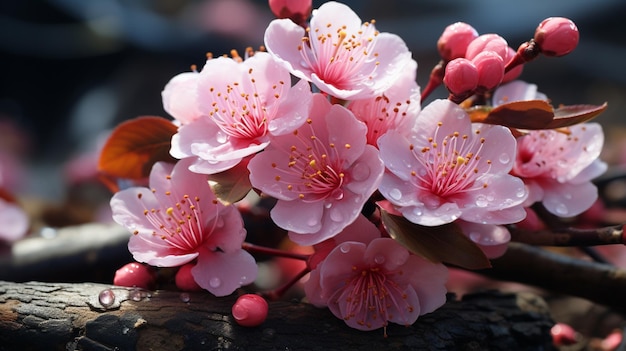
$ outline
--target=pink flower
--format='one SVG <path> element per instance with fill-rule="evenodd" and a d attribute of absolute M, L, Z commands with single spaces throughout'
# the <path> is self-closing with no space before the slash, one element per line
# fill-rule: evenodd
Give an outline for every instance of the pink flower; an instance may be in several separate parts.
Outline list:
<path fill-rule="evenodd" d="M 587 123 L 573 126 L 562 130 L 542 130 L 532 131 L 517 139 L 517 151 L 512 174 L 522 178 L 528 190 L 529 196 L 523 205 L 528 206 L 541 201 L 548 211 L 559 216 L 575 216 L 589 208 L 597 198 L 597 188 L 590 181 L 604 172 L 608 165 L 598 159 L 603 145 L 604 137 L 601 126 L 595 123 Z M 537 91 L 537 86 L 521 81 L 513 81 L 498 88 L 494 93 L 493 101 L 494 107 L 506 102 L 538 99 L 549 100 L 545 95 Z"/>
<path fill-rule="evenodd" d="M 601 126 L 596 123 L 587 123 L 573 126 L 563 130 L 545 130 L 531 131 L 527 134 L 518 138 L 518 149 L 512 173 L 523 179 L 529 191 L 529 195 L 525 205 L 529 206 L 536 202 L 541 202 L 548 211 L 559 216 L 568 217 L 578 215 L 592 206 L 598 195 L 596 186 L 590 181 L 606 171 L 607 165 L 598 159 L 603 143 L 604 138 Z"/>
<path fill-rule="evenodd" d="M 514 163 L 516 143 L 509 129 L 501 126 L 470 123 L 468 115 L 457 105 L 447 100 L 436 100 L 423 109 L 409 135 L 405 137 L 395 130 L 379 138 L 380 155 L 388 170 L 383 177 L 379 190 L 408 220 L 417 224 L 432 226 L 445 224 L 460 218 L 470 222 L 489 224 L 505 224 L 517 222 L 524 218 L 525 212 L 521 205 L 526 197 L 523 181 L 508 174 Z"/>
<path fill-rule="evenodd" d="M 136 261 L 162 267 L 177 267 L 196 260 L 195 267 L 190 270 L 198 285 L 217 296 L 229 295 L 240 286 L 254 281 L 257 274 L 257 267 L 254 258 L 240 247 L 246 235 L 241 216 L 235 207 L 222 205 L 211 190 L 204 175 L 192 173 L 188 169 L 188 161 L 180 161 L 175 166 L 161 162 L 155 164 L 150 175 L 150 189 L 141 187 L 128 188 L 115 194 L 111 200 L 113 219 L 133 233 L 128 246 Z"/>
<path fill-rule="evenodd" d="M 379 137 L 391 129 L 408 130 L 421 109 L 420 96 L 420 89 L 415 80 L 417 65 L 413 60 L 413 69 L 407 70 L 407 74 L 400 77 L 395 84 L 383 93 L 373 98 L 351 101 L 347 106 L 350 111 L 352 111 L 357 119 L 365 123 L 367 127 L 367 143 L 377 147 L 377 141 Z"/>
<path fill-rule="evenodd" d="M 197 97 L 198 91 L 197 86 L 199 73 L 195 71 L 178 74 L 172 78 L 167 84 L 162 92 L 162 99 L 164 110 L 182 124 L 186 124 L 200 118 L 201 114 L 198 109 Z"/>
<path fill-rule="evenodd" d="M 7 201 L 0 197 L 0 223 L 3 223 L 0 227 L 0 242 L 4 241 L 10 243 L 14 242 L 24 237 L 27 233 L 30 225 L 29 218 L 22 208 L 15 204 Z"/>
<path fill-rule="evenodd" d="M 432 263 L 412 254 L 393 239 L 380 237 L 380 231 L 371 223 L 362 217 L 343 231 L 352 233 L 353 238 L 374 237 L 373 239 L 340 242 L 316 268 L 311 271 L 310 278 L 305 284 L 306 295 L 310 302 L 319 307 L 327 306 L 335 316 L 342 319 L 351 327 L 362 330 L 372 330 L 386 326 L 390 322 L 406 325 L 412 325 L 419 316 L 433 311 L 445 303 L 447 272 L 445 265 Z"/>
<path fill-rule="evenodd" d="M 288 19 L 278 19 L 271 22 L 265 33 L 265 45 L 268 51 L 287 66 L 294 76 L 310 81 L 322 91 L 341 99 L 359 99 L 372 98 L 386 90 L 401 76 L 405 74 L 407 65 L 412 61 L 411 54 L 403 40 L 396 35 L 388 33 L 379 33 L 375 28 L 373 22 L 362 23 L 360 18 L 346 5 L 332 1 L 325 3 L 314 11 L 310 23 L 310 28 L 306 30 Z"/>
<path fill-rule="evenodd" d="M 335 235 L 357 218 L 364 204 L 379 184 L 384 168 L 375 147 L 366 144 L 366 126 L 358 121 L 350 111 L 339 105 L 332 105 L 320 94 L 315 94 L 310 117 L 304 125 L 292 133 L 274 138 L 267 149 L 253 157 L 248 166 L 252 185 L 267 195 L 274 197 L 279 200 L 271 212 L 271 217 L 279 227 L 291 231 L 290 236 L 293 241 L 301 245 L 310 245 L 318 243 Z"/>
<path fill-rule="evenodd" d="M 307 81 L 301 81 L 294 86 L 290 86 L 291 79 L 288 71 L 273 60 L 268 53 L 258 52 L 251 57 L 242 62 L 226 57 L 209 59 L 197 78 L 197 107 L 202 116 L 194 121 L 182 125 L 172 139 L 171 154 L 178 159 L 192 158 L 196 161 L 189 167 L 194 172 L 210 174 L 217 173 L 231 168 L 237 164 L 245 157 L 264 149 L 270 143 L 270 135 L 279 135 L 292 132 L 306 120 L 312 95 Z"/>

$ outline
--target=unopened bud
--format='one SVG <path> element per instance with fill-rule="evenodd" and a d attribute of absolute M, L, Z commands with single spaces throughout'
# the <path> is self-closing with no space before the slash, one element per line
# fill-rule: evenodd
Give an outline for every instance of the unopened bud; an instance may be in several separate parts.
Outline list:
<path fill-rule="evenodd" d="M 476 89 L 476 93 L 484 93 L 493 90 L 501 83 L 504 76 L 504 61 L 498 54 L 492 51 L 483 51 L 471 60 L 478 72 L 478 81 Z"/>
<path fill-rule="evenodd" d="M 155 274 L 152 268 L 148 266 L 135 262 L 124 265 L 115 272 L 113 283 L 117 286 L 132 287 L 137 287 L 145 289 L 150 289 L 154 287 L 156 279 Z"/>
<path fill-rule="evenodd" d="M 561 17 L 551 17 L 542 21 L 536 29 L 534 37 L 535 42 L 538 44 L 542 53 L 547 56 L 562 56 L 568 54 L 576 48 L 579 40 L 579 32 L 574 22 L 569 19 Z"/>
<path fill-rule="evenodd" d="M 298 25 L 305 26 L 307 20 L 311 14 L 312 10 L 312 0 L 269 0 L 269 6 L 274 15 L 278 18 L 286 18 L 290 19 Z"/>
<path fill-rule="evenodd" d="M 485 34 L 479 36 L 470 43 L 466 51 L 465 58 L 470 60 L 472 59 L 482 52 L 487 51 L 492 51 L 496 53 L 506 62 L 509 47 L 507 41 L 499 35 L 495 34 Z"/>
<path fill-rule="evenodd" d="M 178 289 L 184 291 L 199 291 L 204 290 L 196 283 L 195 279 L 191 273 L 191 269 L 195 266 L 193 263 L 189 263 L 180 267 L 177 272 L 175 278 L 175 283 Z"/>
<path fill-rule="evenodd" d="M 471 25 L 461 22 L 457 22 L 446 27 L 440 38 L 438 39 L 437 46 L 439 52 L 441 56 L 445 61 L 449 61 L 458 58 L 464 57 L 469 43 L 479 36 L 477 32 Z"/>
<path fill-rule="evenodd" d="M 446 66 L 445 73 L 443 81 L 446 87 L 451 94 L 458 97 L 462 97 L 470 95 L 476 88 L 478 84 L 478 71 L 475 65 L 470 60 L 463 58 L 458 58 L 449 62 Z"/>
<path fill-rule="evenodd" d="M 572 345 L 578 342 L 578 335 L 576 331 L 570 326 L 566 324 L 562 323 L 556 323 L 551 329 L 551 333 L 554 345 L 558 347 L 569 345 Z"/>
<path fill-rule="evenodd" d="M 238 324 L 242 326 L 251 327 L 258 326 L 264 322 L 267 317 L 269 307 L 267 301 L 261 296 L 253 294 L 244 294 L 238 298 L 232 308 L 232 314 Z"/>

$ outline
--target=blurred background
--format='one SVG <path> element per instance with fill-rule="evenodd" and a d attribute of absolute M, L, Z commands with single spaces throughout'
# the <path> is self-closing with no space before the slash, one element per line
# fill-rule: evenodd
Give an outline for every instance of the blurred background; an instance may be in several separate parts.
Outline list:
<path fill-rule="evenodd" d="M 26 174 L 15 175 L 15 192 L 56 202 L 65 196 L 68 183 L 87 176 L 96 159 L 94 152 L 108 131 L 120 122 L 141 115 L 167 116 L 162 109 L 160 91 L 172 76 L 189 70 L 192 63 L 202 67 L 207 51 L 218 55 L 249 46 L 256 48 L 262 44 L 264 28 L 273 18 L 265 0 L 27 0 L 0 2 L 0 152 L 19 156 L 17 163 L 25 163 Z M 564 16 L 575 20 L 581 34 L 580 46 L 571 54 L 559 59 L 542 58 L 526 66 L 522 78 L 535 83 L 557 104 L 599 104 L 609 100 L 609 109 L 597 121 L 618 126 L 626 124 L 620 112 L 625 110 L 626 82 L 626 51 L 625 26 L 626 2 L 617 0 L 502 1 L 404 0 L 359 0 L 347 2 L 363 20 L 376 19 L 378 30 L 397 33 L 405 40 L 418 63 L 418 84 L 425 86 L 431 67 L 437 62 L 436 42 L 445 26 L 457 21 L 468 22 L 481 33 L 499 33 L 514 47 L 531 38 L 538 23 L 548 16 Z M 446 92 L 440 89 L 435 97 L 444 97 Z M 324 2 L 314 0 L 314 8 Z"/>

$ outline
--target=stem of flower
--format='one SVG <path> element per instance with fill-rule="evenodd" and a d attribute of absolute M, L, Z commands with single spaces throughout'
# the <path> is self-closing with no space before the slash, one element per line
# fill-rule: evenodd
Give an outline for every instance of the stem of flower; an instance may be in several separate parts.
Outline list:
<path fill-rule="evenodd" d="M 306 254 L 301 254 L 290 251 L 261 246 L 246 242 L 242 243 L 242 249 L 243 249 L 251 253 L 257 253 L 269 255 L 273 256 L 289 258 L 301 260 L 306 261 L 309 259 L 310 255 Z"/>
<path fill-rule="evenodd" d="M 438 63 L 438 64 L 434 66 L 431 72 L 429 80 L 426 86 L 422 91 L 421 96 L 421 103 L 423 103 L 428 96 L 440 85 L 442 84 L 445 71 L 445 64 L 443 60 Z"/>
<path fill-rule="evenodd" d="M 519 242 L 539 246 L 591 246 L 621 244 L 626 244 L 626 237 L 624 233 L 624 224 L 619 225 L 590 229 L 565 228 L 549 230 L 531 231 L 509 226 L 508 228 L 511 234 L 511 241 Z"/>
<path fill-rule="evenodd" d="M 287 282 L 281 286 L 275 289 L 261 293 L 259 294 L 269 300 L 276 300 L 280 298 L 294 285 L 311 270 L 307 267 L 301 271 L 293 277 Z"/>

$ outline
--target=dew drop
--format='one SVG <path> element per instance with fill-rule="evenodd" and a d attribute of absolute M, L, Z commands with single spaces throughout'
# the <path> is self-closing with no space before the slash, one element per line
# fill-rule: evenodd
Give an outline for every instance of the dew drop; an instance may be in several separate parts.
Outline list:
<path fill-rule="evenodd" d="M 221 286 L 222 282 L 219 278 L 215 277 L 214 277 L 210 279 L 209 282 L 210 287 L 215 288 L 219 288 L 217 287 Z"/>
<path fill-rule="evenodd" d="M 499 156 L 498 160 L 503 164 L 508 164 L 510 161 L 511 160 L 509 155 L 507 153 L 503 153 Z"/>
<path fill-rule="evenodd" d="M 352 179 L 356 181 L 363 181 L 367 179 L 370 176 L 371 172 L 369 166 L 363 163 L 358 163 L 353 169 L 351 173 Z"/>
<path fill-rule="evenodd" d="M 224 222 L 223 218 L 219 217 L 217 220 L 216 224 L 215 225 L 216 228 L 222 228 L 224 226 Z"/>
<path fill-rule="evenodd" d="M 345 243 L 340 246 L 340 251 L 343 253 L 348 253 L 350 250 L 350 244 Z"/>
<path fill-rule="evenodd" d="M 383 255 L 376 255 L 374 258 L 374 262 L 379 265 L 384 263 L 385 261 L 385 256 Z"/>
<path fill-rule="evenodd" d="M 318 220 L 314 218 L 309 218 L 307 221 L 307 225 L 312 227 L 317 225 L 318 224 Z"/>
<path fill-rule="evenodd" d="M 115 301 L 115 293 L 110 289 L 103 289 L 99 294 L 98 299 L 100 303 L 103 307 L 107 308 L 113 305 Z"/>
<path fill-rule="evenodd" d="M 561 203 L 562 204 L 558 204 L 555 208 L 556 213 L 559 215 L 567 215 L 568 213 L 568 209 L 566 205 Z"/>
<path fill-rule="evenodd" d="M 400 200 L 402 196 L 402 194 L 400 190 L 396 188 L 389 190 L 389 196 L 390 196 L 392 200 Z"/>
<path fill-rule="evenodd" d="M 488 204 L 487 198 L 483 195 L 479 195 L 476 199 L 475 204 L 476 202 L 476 206 L 481 207 L 486 207 Z"/>
<path fill-rule="evenodd" d="M 225 143 L 227 140 L 227 135 L 220 131 L 216 135 L 216 141 L 221 144 Z"/>
<path fill-rule="evenodd" d="M 268 123 L 268 130 L 269 132 L 273 132 L 277 130 L 278 129 L 277 122 L 274 120 L 273 120 Z"/>
<path fill-rule="evenodd" d="M 526 195 L 526 191 L 525 188 L 519 188 L 516 193 L 516 196 L 519 198 L 521 198 L 525 196 Z"/>
<path fill-rule="evenodd" d="M 186 292 L 182 292 L 179 297 L 182 302 L 186 303 L 190 302 L 190 294 Z"/>
<path fill-rule="evenodd" d="M 343 190 L 339 189 L 336 189 L 331 192 L 331 197 L 336 200 L 340 200 L 343 199 L 344 195 L 344 194 Z"/>
<path fill-rule="evenodd" d="M 335 211 L 330 211 L 330 219 L 336 222 L 340 222 L 344 220 L 344 217 L 342 213 L 338 210 L 333 210 Z"/>
<path fill-rule="evenodd" d="M 124 327 L 123 329 L 122 327 L 122 334 L 126 335 L 129 331 L 130 329 L 128 327 Z"/>
<path fill-rule="evenodd" d="M 328 202 L 324 204 L 324 206 L 326 209 L 330 209 L 333 205 L 333 203 L 332 202 Z"/>
<path fill-rule="evenodd" d="M 423 211 L 419 207 L 418 209 L 417 207 L 413 209 L 413 214 L 416 216 L 421 216 L 423 215 Z"/>
<path fill-rule="evenodd" d="M 133 288 L 129 293 L 129 298 L 133 301 L 141 301 L 143 297 L 143 294 L 141 290 L 137 288 Z"/>

